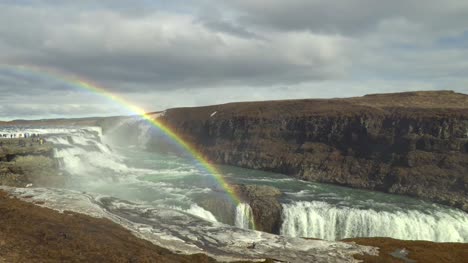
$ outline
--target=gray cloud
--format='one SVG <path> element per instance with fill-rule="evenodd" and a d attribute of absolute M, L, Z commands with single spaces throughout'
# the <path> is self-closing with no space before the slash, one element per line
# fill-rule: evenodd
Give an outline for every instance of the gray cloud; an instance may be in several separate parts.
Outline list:
<path fill-rule="evenodd" d="M 313 79 L 322 79 L 335 78 L 341 74 L 343 62 L 342 49 L 345 39 L 337 36 L 328 36 L 316 35 L 305 32 L 293 33 L 288 32 L 264 34 L 261 39 L 251 37 L 248 32 L 223 21 L 215 21 L 200 23 L 193 16 L 157 12 L 140 17 L 128 17 L 109 11 L 88 11 L 77 14 L 67 13 L 67 9 L 61 10 L 64 17 L 52 17 L 50 21 L 42 21 L 44 10 L 36 11 L 30 8 L 22 8 L 14 7 L 10 15 L 2 16 L 6 19 L 11 19 L 35 21 L 35 28 L 31 28 L 30 24 L 19 24 L 13 27 L 5 23 L 1 30 L 2 35 L 8 36 L 3 41 L 18 50 L 12 57 L 7 51 L 4 59 L 13 63 L 30 63 L 57 68 L 106 82 L 143 82 L 148 84 L 155 83 L 161 87 L 172 87 L 179 85 L 205 86 L 211 84 L 235 83 L 269 85 L 280 82 L 287 83 L 297 83 Z M 33 30 L 33 34 L 19 34 Z"/>
<path fill-rule="evenodd" d="M 102 112 L 103 109 L 94 105 L 72 104 L 51 105 L 49 104 L 32 104 L 28 103 L 26 104 L 12 104 L 0 105 L 0 117 L 5 118 L 21 118 L 24 116 L 29 116 L 35 118 L 40 118 L 50 116 L 50 117 L 71 116 L 83 116 L 87 115 L 91 112 Z"/>
<path fill-rule="evenodd" d="M 275 0 L 259 0 L 255 1 L 243 0 L 228 1 L 226 5 L 236 9 L 240 14 L 241 20 L 249 24 L 254 24 L 282 30 L 310 30 L 316 32 L 347 34 L 367 32 L 374 30 L 379 24 L 388 20 L 403 19 L 425 26 L 425 30 L 445 30 L 450 29 L 457 30 L 465 28 L 468 21 L 468 3 L 456 0 L 447 0 L 442 3 L 436 0 L 429 0 L 425 1 L 413 0 L 380 1 L 368 0 L 329 1 L 313 0 L 293 0 L 289 1 Z"/>
<path fill-rule="evenodd" d="M 346 1 L 266 0 L 251 1 L 239 0 L 224 2 L 210 0 L 180 1 L 87 1 L 58 1 L 42 0 L 25 2 L 3 1 L 0 5 L 0 68 L 1 116 L 32 116 L 87 115 L 125 113 L 119 106 L 113 106 L 107 101 L 78 92 L 76 88 L 58 79 L 42 77 L 40 73 L 19 73 L 8 65 L 27 64 L 90 80 L 149 110 L 160 110 L 166 107 L 191 106 L 240 100 L 280 99 L 285 98 L 353 96 L 369 93 L 422 89 L 439 89 L 447 87 L 467 93 L 468 29 L 468 4 L 462 1 L 448 0 L 442 4 L 438 1 L 393 1 L 353 0 Z"/>

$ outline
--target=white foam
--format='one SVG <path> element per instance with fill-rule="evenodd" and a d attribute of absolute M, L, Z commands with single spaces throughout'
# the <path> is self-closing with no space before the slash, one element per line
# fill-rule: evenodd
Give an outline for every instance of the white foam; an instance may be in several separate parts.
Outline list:
<path fill-rule="evenodd" d="M 240 228 L 249 229 L 253 228 L 251 222 L 253 222 L 253 214 L 252 209 L 249 204 L 245 203 L 239 203 L 236 208 L 235 222 L 235 226 L 239 227 Z"/>
<path fill-rule="evenodd" d="M 193 215 L 198 216 L 206 220 L 214 222 L 218 222 L 218 221 L 214 215 L 210 212 L 201 207 L 196 204 L 192 204 L 190 208 L 186 210 L 185 211 Z"/>
<path fill-rule="evenodd" d="M 352 237 L 390 237 L 398 239 L 411 240 L 426 240 L 440 242 L 468 242 L 468 214 L 461 211 L 453 210 L 436 210 L 426 213 L 420 211 L 412 210 L 390 212 L 388 211 L 376 211 L 369 209 L 360 209 L 345 207 L 337 207 L 324 202 L 315 201 L 311 202 L 297 202 L 290 204 L 283 204 L 283 222 L 280 234 L 293 237 L 302 237 L 319 238 L 329 240 L 337 240 Z"/>

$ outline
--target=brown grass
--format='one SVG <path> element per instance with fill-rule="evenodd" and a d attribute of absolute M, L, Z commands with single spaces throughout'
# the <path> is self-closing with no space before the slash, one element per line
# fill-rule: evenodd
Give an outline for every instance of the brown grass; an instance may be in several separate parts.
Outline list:
<path fill-rule="evenodd" d="M 415 261 L 419 263 L 459 263 L 468 262 L 468 244 L 464 243 L 437 243 L 425 241 L 407 241 L 388 238 L 355 238 L 343 240 L 349 242 L 356 242 L 357 244 L 370 246 L 379 247 L 379 256 L 359 255 L 353 256 L 357 259 L 362 260 L 367 263 L 399 263 L 404 261 L 391 256 L 390 253 L 404 248 L 409 251 L 407 258 Z"/>

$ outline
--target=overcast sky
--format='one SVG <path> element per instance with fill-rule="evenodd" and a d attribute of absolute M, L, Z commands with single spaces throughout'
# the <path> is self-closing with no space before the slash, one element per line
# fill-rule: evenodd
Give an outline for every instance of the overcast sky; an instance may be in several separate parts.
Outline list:
<path fill-rule="evenodd" d="M 375 93 L 420 90 L 450 89 L 468 94 L 468 1 L 452 0 L 400 0 L 386 1 L 364 0 L 239 0 L 221 1 L 217 0 L 169 1 L 102 0 L 98 1 L 0 0 L 0 119 L 59 117 L 128 114 L 122 106 L 41 72 L 19 71 L 17 65 L 27 65 L 62 75 L 87 79 L 150 112 L 173 107 L 205 105 L 235 101 L 302 98 L 345 97 Z"/>

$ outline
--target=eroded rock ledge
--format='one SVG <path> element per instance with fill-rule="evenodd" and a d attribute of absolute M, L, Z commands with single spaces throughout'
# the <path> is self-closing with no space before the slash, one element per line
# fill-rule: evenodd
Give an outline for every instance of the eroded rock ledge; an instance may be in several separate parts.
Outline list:
<path fill-rule="evenodd" d="M 282 222 L 281 219 L 282 211 L 282 207 L 278 199 L 282 194 L 280 190 L 274 187 L 262 185 L 248 185 L 243 184 L 239 185 L 233 185 L 233 188 L 244 202 L 248 203 L 252 209 L 256 230 L 262 231 L 275 234 L 279 234 Z"/>
<path fill-rule="evenodd" d="M 26 139 L 0 139 L 0 185 L 4 185 L 17 187 L 36 186 L 44 186 L 57 187 L 63 185 L 65 178 L 59 170 L 57 161 L 53 156 L 53 145 L 49 143 L 41 144 L 31 138 Z"/>
<path fill-rule="evenodd" d="M 416 92 L 374 95 L 348 99 L 275 101 L 236 103 L 203 107 L 170 109 L 160 119 L 193 144 L 211 160 L 218 163 L 281 173 L 307 180 L 419 197 L 468 211 L 467 191 L 468 187 L 468 95 L 445 91 L 433 92 Z M 163 147 L 157 142 L 148 142 L 153 147 Z"/>

